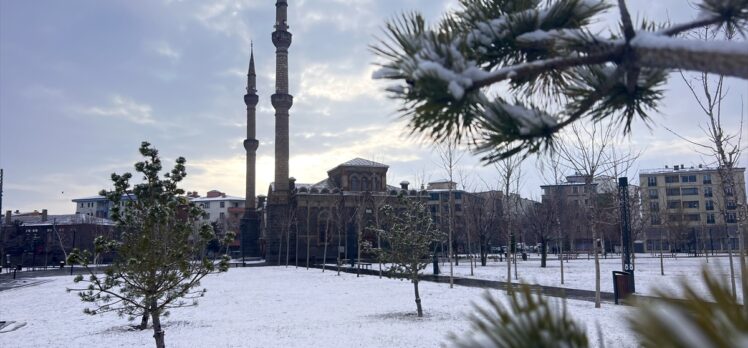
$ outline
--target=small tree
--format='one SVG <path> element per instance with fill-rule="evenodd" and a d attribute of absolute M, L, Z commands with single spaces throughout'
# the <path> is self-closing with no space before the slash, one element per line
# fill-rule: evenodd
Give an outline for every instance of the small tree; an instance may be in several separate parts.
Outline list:
<path fill-rule="evenodd" d="M 378 256 L 383 263 L 389 264 L 388 272 L 393 276 L 410 280 L 414 284 L 415 299 L 418 317 L 422 317 L 423 315 L 418 285 L 419 281 L 419 272 L 427 267 L 431 259 L 430 254 L 432 243 L 442 243 L 445 235 L 433 224 L 430 213 L 422 201 L 415 199 L 408 199 L 401 195 L 400 200 L 400 207 L 396 208 L 391 205 L 385 205 L 382 209 L 383 216 L 388 223 L 388 228 L 378 230 L 383 240 L 388 247 L 378 250 Z"/>
<path fill-rule="evenodd" d="M 144 182 L 130 187 L 131 173 L 111 175 L 115 190 L 99 193 L 112 201 L 111 217 L 121 232 L 121 237 L 117 240 L 100 237 L 95 240 L 95 253 L 116 252 L 117 257 L 102 275 L 88 266 L 93 253 L 75 249 L 69 254 L 68 262 L 81 264 L 89 276 L 77 275 L 74 282 L 88 282 L 88 287 L 67 290 L 77 292 L 82 301 L 91 303 L 93 308 L 85 308 L 84 313 L 93 315 L 106 312 L 116 312 L 121 315 L 127 315 L 131 321 L 137 316 L 142 316 L 145 325 L 148 316 L 152 317 L 154 337 L 158 348 L 165 348 L 164 335 L 161 325 L 160 318 L 169 314 L 169 309 L 197 304 L 196 298 L 204 295 L 206 289 L 197 289 L 202 278 L 215 271 L 226 271 L 228 267 L 228 256 L 224 255 L 218 266 L 208 258 L 205 251 L 214 234 L 210 225 L 198 223 L 205 212 L 184 196 L 184 191 L 176 186 L 186 176 L 185 159 L 180 156 L 171 172 L 159 177 L 162 166 L 158 153 L 148 142 L 142 142 L 140 152 L 146 159 L 135 164 L 135 170 L 143 175 Z M 130 197 L 126 201 L 121 198 L 126 195 Z M 227 239 L 234 239 L 229 233 Z"/>

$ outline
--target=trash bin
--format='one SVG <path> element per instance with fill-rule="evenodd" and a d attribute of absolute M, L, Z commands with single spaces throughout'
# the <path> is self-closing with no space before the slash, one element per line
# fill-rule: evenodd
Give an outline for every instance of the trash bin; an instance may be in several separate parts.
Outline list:
<path fill-rule="evenodd" d="M 65 261 L 60 261 L 59 263 L 59 267 L 60 269 L 64 269 L 65 263 Z"/>
<path fill-rule="evenodd" d="M 630 279 L 631 275 L 629 272 L 613 271 L 613 275 L 614 295 L 615 304 L 619 304 L 619 299 L 624 299 L 628 296 L 633 293 L 630 284 L 631 284 Z"/>
<path fill-rule="evenodd" d="M 16 270 L 18 271 L 22 271 L 22 266 L 21 264 L 17 264 L 16 266 Z"/>
<path fill-rule="evenodd" d="M 527 261 L 527 253 L 523 252 L 522 255 L 522 259 L 523 261 Z"/>

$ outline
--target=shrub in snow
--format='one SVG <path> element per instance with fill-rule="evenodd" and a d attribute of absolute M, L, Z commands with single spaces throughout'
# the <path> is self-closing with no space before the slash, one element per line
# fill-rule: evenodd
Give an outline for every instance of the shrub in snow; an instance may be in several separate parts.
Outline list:
<path fill-rule="evenodd" d="M 142 317 L 140 329 L 145 329 L 149 316 L 152 320 L 156 346 L 160 348 L 165 346 L 160 318 L 169 314 L 169 309 L 197 304 L 196 299 L 204 295 L 206 290 L 199 288 L 201 279 L 211 272 L 228 270 L 228 256 L 224 255 L 220 263 L 216 264 L 206 256 L 206 247 L 215 235 L 210 225 L 201 223 L 204 211 L 188 200 L 184 193 L 177 185 L 186 176 L 185 159 L 181 157 L 177 158 L 174 168 L 162 178 L 158 175 L 163 168 L 157 151 L 149 143 L 143 142 L 139 151 L 146 159 L 135 164 L 135 170 L 142 175 L 144 181 L 131 187 L 130 182 L 132 174 L 111 174 L 114 190 L 100 192 L 112 202 L 111 217 L 116 223 L 120 235 L 118 239 L 110 240 L 100 237 L 95 240 L 95 250 L 73 250 L 67 260 L 72 264 L 81 264 L 87 271 L 87 277 L 78 274 L 74 282 L 88 283 L 87 287 L 68 289 L 77 292 L 82 301 L 91 303 L 92 307 L 86 308 L 85 313 L 93 315 L 106 312 L 115 312 L 132 320 L 138 316 Z M 112 264 L 101 274 L 89 267 L 93 253 L 114 252 L 116 256 Z M 128 200 L 120 200 L 124 195 L 130 196 Z M 227 241 L 233 239 L 233 235 L 226 235 Z"/>
<path fill-rule="evenodd" d="M 380 262 L 389 264 L 388 271 L 389 275 L 410 280 L 414 286 L 415 300 L 417 307 L 417 315 L 422 318 L 423 314 L 419 289 L 419 274 L 431 261 L 431 254 L 432 246 L 444 241 L 444 233 L 438 230 L 432 221 L 430 213 L 423 202 L 416 198 L 408 198 L 401 195 L 399 206 L 386 205 L 382 207 L 382 211 L 386 227 L 377 230 L 382 239 L 383 247 L 376 250 Z"/>

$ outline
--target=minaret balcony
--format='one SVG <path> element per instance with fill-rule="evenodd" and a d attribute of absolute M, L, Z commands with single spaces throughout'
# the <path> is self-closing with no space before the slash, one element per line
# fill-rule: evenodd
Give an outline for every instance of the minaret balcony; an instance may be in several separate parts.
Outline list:
<path fill-rule="evenodd" d="M 274 108 L 279 110 L 279 108 L 288 109 L 292 106 L 293 102 L 293 98 L 290 94 L 282 93 L 278 93 L 271 95 L 271 102 Z"/>
<path fill-rule="evenodd" d="M 255 139 L 245 139 L 243 143 L 245 150 L 253 152 L 257 150 L 259 146 L 259 141 Z"/>
<path fill-rule="evenodd" d="M 253 94 L 248 94 L 244 95 L 244 101 L 247 106 L 256 106 L 258 103 L 259 99 L 257 94 L 251 93 Z"/>
<path fill-rule="evenodd" d="M 287 49 L 291 45 L 292 39 L 292 35 L 290 32 L 283 30 L 277 30 L 272 33 L 272 42 L 276 48 L 283 48 Z"/>

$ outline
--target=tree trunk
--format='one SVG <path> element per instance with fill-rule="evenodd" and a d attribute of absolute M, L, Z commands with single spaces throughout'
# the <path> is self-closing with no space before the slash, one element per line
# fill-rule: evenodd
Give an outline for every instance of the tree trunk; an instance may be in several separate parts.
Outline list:
<path fill-rule="evenodd" d="M 541 239 L 541 268 L 546 268 L 547 254 L 546 239 L 542 238 Z"/>
<path fill-rule="evenodd" d="M 597 246 L 596 233 L 593 233 L 593 239 L 595 239 L 593 248 L 595 265 L 595 308 L 601 308 L 600 300 L 601 302 L 600 285 L 600 280 L 601 282 L 600 273 L 600 269 L 599 256 L 597 250 Z"/>
<path fill-rule="evenodd" d="M 141 323 L 136 327 L 140 330 L 144 330 L 147 329 L 147 326 L 149 319 L 150 314 L 149 311 L 145 310 L 141 318 Z"/>
<path fill-rule="evenodd" d="M 733 262 L 732 243 L 730 239 L 729 238 L 729 232 L 728 234 L 728 252 L 730 271 L 731 288 L 733 299 L 737 299 L 736 287 L 735 278 L 734 266 Z"/>
<path fill-rule="evenodd" d="M 422 318 L 423 314 L 422 307 L 419 292 L 417 274 L 413 280 L 415 297 L 415 301 L 417 306 L 417 316 Z"/>
<path fill-rule="evenodd" d="M 155 340 L 157 348 L 165 348 L 164 333 L 161 326 L 160 319 L 160 313 L 156 310 L 151 310 L 150 312 L 152 317 L 153 325 L 153 330 L 154 334 L 153 336 Z M 152 300 L 151 304 L 151 308 L 156 308 L 157 304 L 156 300 Z"/>
<path fill-rule="evenodd" d="M 661 234 L 660 243 L 660 260 L 661 276 L 664 276 L 664 270 L 663 251 L 663 245 L 662 234 L 660 233 Z"/>
<path fill-rule="evenodd" d="M 508 237 L 507 250 L 506 254 L 507 272 L 507 292 L 511 293 L 512 291 L 511 267 L 512 260 L 511 255 L 512 255 L 511 250 L 512 250 L 511 245 L 512 243 L 511 232 Z"/>

